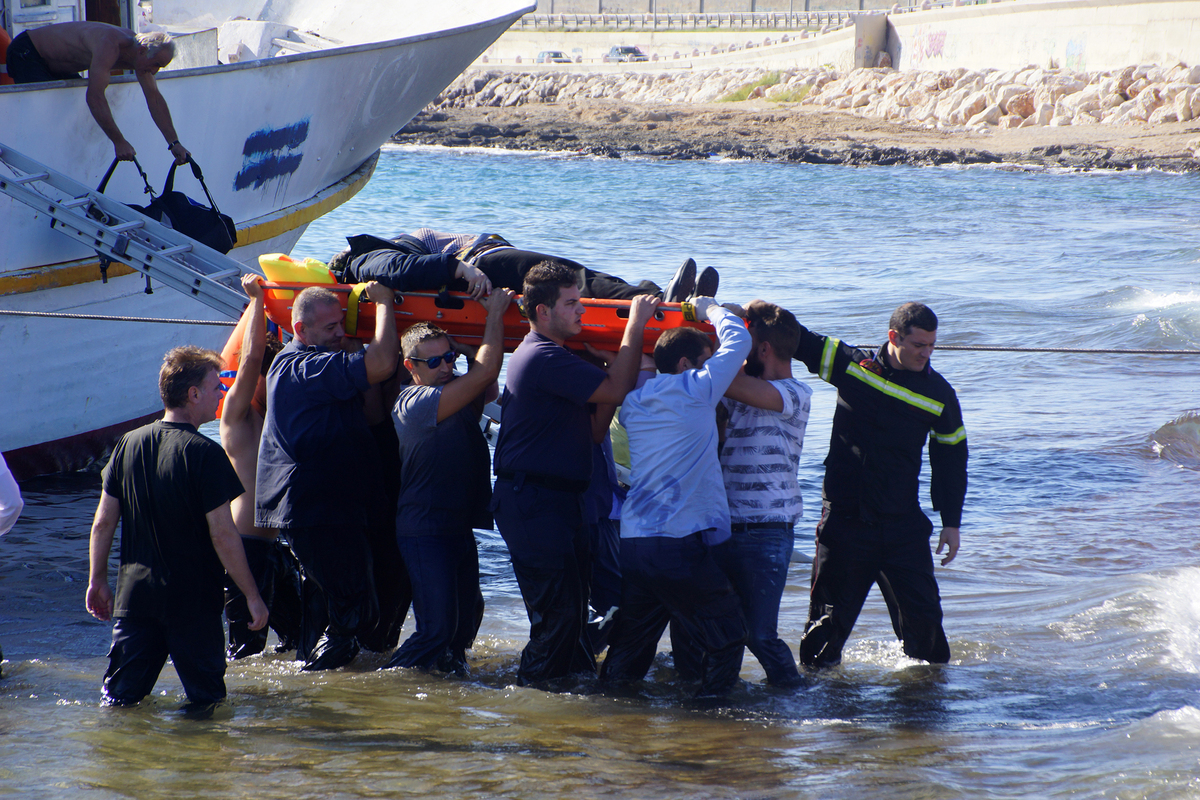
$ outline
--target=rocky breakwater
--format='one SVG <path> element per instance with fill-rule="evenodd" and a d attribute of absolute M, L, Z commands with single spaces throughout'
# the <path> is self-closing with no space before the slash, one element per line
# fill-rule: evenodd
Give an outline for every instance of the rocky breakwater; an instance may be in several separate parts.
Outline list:
<path fill-rule="evenodd" d="M 669 158 L 732 157 L 849 164 L 924 164 L 1006 162 L 1087 169 L 1160 167 L 1174 171 L 1200 170 L 1200 127 L 1179 123 L 1200 122 L 1200 67 L 1139 66 L 1113 72 L 1087 73 L 1032 67 L 1019 70 L 896 71 L 888 68 L 858 69 L 844 75 L 828 68 L 781 70 L 742 68 L 592 74 L 556 72 L 512 73 L 495 70 L 469 72 L 460 77 L 396 137 L 398 141 L 427 144 L 497 146 L 519 149 L 555 149 L 614 156 L 634 154 Z M 1173 149 L 1149 153 L 1126 144 L 1149 136 L 1171 138 Z"/>
<path fill-rule="evenodd" d="M 1127 67 L 1117 72 L 1086 73 L 1030 66 L 1020 70 L 956 70 L 945 72 L 899 72 L 883 69 L 860 69 L 817 87 L 805 97 L 805 102 L 872 117 L 927 126 L 994 126 L 1002 128 L 1107 124 L 1116 125 L 1157 124 L 1188 121 L 1200 118 L 1200 68 L 1181 65 L 1167 68 L 1149 65 Z"/>

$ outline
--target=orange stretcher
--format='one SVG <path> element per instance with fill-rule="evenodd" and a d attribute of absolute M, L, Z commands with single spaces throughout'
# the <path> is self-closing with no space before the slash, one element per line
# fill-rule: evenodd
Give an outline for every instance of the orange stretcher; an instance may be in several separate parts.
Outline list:
<path fill-rule="evenodd" d="M 486 320 L 486 311 L 480 303 L 461 292 L 414 292 L 395 295 L 395 312 L 398 334 L 420 320 L 432 322 L 466 345 L 477 345 L 481 342 Z M 313 285 L 320 285 L 338 295 L 345 313 L 346 336 L 367 340 L 373 337 L 375 325 L 375 305 L 360 297 L 364 285 L 300 283 L 290 282 L 263 282 L 267 317 L 291 334 L 291 309 L 295 293 Z M 587 343 L 599 349 L 614 351 L 619 348 L 629 314 L 630 301 L 584 298 L 583 332 L 564 343 L 569 347 L 580 349 Z M 697 328 L 709 335 L 714 331 L 710 323 L 685 320 L 681 303 L 659 304 L 653 319 L 646 324 L 643 351 L 650 355 L 659 336 L 668 329 L 683 326 Z M 504 349 L 510 352 L 518 346 L 531 327 L 515 301 L 509 306 L 504 318 Z"/>

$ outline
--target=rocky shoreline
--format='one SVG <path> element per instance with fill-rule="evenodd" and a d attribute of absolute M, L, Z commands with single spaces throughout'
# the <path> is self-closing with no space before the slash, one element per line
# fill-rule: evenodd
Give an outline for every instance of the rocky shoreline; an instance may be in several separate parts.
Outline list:
<path fill-rule="evenodd" d="M 1089 82 L 1045 71 L 1025 76 L 1040 88 L 1020 91 L 1014 75 L 901 73 L 890 70 L 857 70 L 848 76 L 795 74 L 765 88 L 756 70 L 726 70 L 711 74 L 603 76 L 485 72 L 464 75 L 393 138 L 396 143 L 556 151 L 595 156 L 676 159 L 733 158 L 819 164 L 886 165 L 1006 164 L 1018 168 L 1200 171 L 1200 119 L 1187 117 L 1193 100 L 1200 102 L 1200 88 L 1181 81 L 1159 85 L 1147 78 L 1192 77 L 1181 68 L 1172 72 L 1128 71 Z M 1115 110 L 1118 91 L 1134 95 L 1118 121 L 1066 124 L 1090 116 L 1093 101 Z M 922 106 L 947 116 L 947 123 L 914 123 L 909 117 Z M 1011 119 L 999 126 L 977 117 L 986 112 Z M 1110 99 L 1098 102 L 1102 84 Z M 1069 120 L 1057 111 L 1075 110 Z M 1038 123 L 1046 115 L 1054 124 Z"/>

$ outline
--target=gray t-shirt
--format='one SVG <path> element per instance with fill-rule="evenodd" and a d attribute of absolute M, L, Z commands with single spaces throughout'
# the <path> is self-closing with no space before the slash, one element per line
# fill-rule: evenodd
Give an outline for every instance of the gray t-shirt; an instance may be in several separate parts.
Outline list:
<path fill-rule="evenodd" d="M 401 493 L 397 509 L 396 528 L 398 535 L 430 535 L 442 533 L 460 533 L 475 527 L 491 529 L 492 521 L 488 508 L 491 497 L 488 450 L 486 440 L 479 426 L 479 413 L 472 404 L 437 424 L 437 415 L 442 387 L 409 385 L 401 391 L 393 411 L 393 420 L 398 437 L 401 466 Z"/>

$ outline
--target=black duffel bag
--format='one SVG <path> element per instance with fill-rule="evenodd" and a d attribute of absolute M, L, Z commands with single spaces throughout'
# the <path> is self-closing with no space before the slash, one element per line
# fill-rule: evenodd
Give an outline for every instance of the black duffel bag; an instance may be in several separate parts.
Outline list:
<path fill-rule="evenodd" d="M 134 161 L 146 185 L 146 190 L 153 198 L 147 206 L 127 204 L 131 208 L 221 253 L 228 253 L 237 242 L 236 229 L 232 219 L 219 211 L 204 181 L 202 173 L 197 163 L 189 157 L 192 173 L 204 190 L 210 206 L 204 206 L 181 192 L 174 190 L 174 178 L 177 164 L 173 162 L 167 175 L 162 195 L 155 198 L 139 163 Z M 114 160 L 97 189 L 102 194 L 119 161 Z"/>

